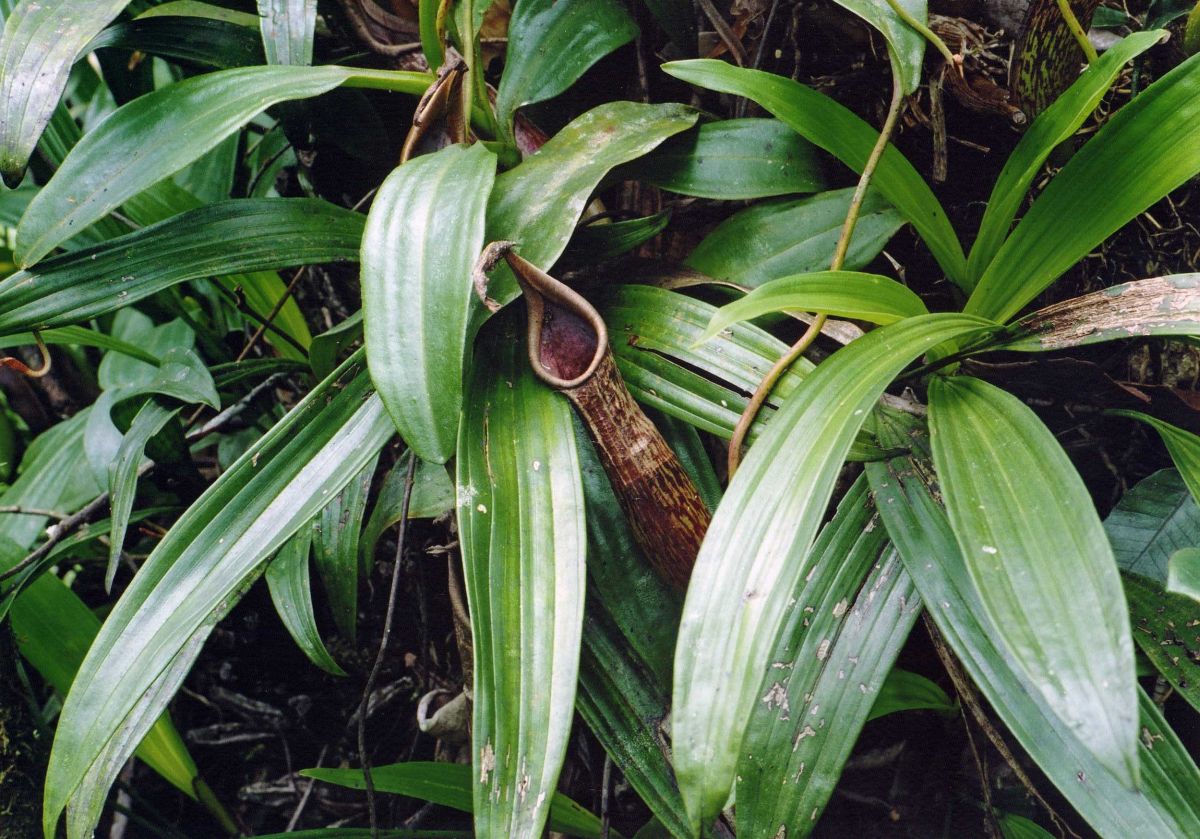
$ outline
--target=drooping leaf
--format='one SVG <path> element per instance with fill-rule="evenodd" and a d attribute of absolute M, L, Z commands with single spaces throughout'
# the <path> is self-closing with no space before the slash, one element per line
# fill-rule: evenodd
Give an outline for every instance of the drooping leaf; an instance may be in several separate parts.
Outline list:
<path fill-rule="evenodd" d="M 355 477 L 321 511 L 313 521 L 311 540 L 317 569 L 328 597 L 335 624 L 341 634 L 352 642 L 356 639 L 358 607 L 359 561 L 359 544 L 368 493 L 378 458 L 372 458 Z"/>
<path fill-rule="evenodd" d="M 142 348 L 120 339 L 92 329 L 76 326 L 68 326 L 55 329 L 41 330 L 40 335 L 43 342 L 49 345 L 84 346 L 113 351 L 153 365 L 159 364 L 159 359 Z M 0 350 L 21 346 L 33 346 L 36 340 L 32 332 L 27 333 L 13 333 L 0 337 Z"/>
<path fill-rule="evenodd" d="M 621 255 L 652 239 L 665 229 L 672 216 L 668 209 L 654 215 L 604 224 L 597 223 L 580 225 L 572 236 L 564 257 L 564 262 L 590 264 Z"/>
<path fill-rule="evenodd" d="M 758 204 L 735 214 L 720 224 L 700 243 L 686 261 L 687 265 L 714 278 L 753 287 L 781 277 L 829 269 L 853 190 L 845 189 L 822 193 L 808 198 Z M 873 191 L 867 194 L 844 264 L 845 270 L 859 270 L 874 259 L 904 222 L 904 218 Z"/>
<path fill-rule="evenodd" d="M 320 385 L 218 479 L 180 519 L 153 552 L 105 622 L 64 703 L 48 770 L 44 817 L 47 833 L 51 833 L 68 802 L 68 836 L 73 839 L 90 835 L 119 766 L 177 689 L 209 632 L 261 570 L 265 560 L 373 457 L 393 432 L 380 400 L 369 396 L 369 379 L 358 370 L 357 357 Z"/>
<path fill-rule="evenodd" d="M 1200 56 L 1193 56 L 1156 81 L 1110 118 L 1054 178 L 1036 200 L 983 273 L 966 306 L 968 312 L 1006 322 L 1105 238 L 1200 170 Z"/>
<path fill-rule="evenodd" d="M 423 92 L 428 83 L 428 74 L 362 70 L 332 66 L 318 67 L 263 66 L 223 70 L 194 77 L 141 96 L 118 110 L 76 144 L 52 178 L 34 198 L 18 226 L 16 258 L 23 267 L 31 266 L 63 242 L 140 192 L 191 163 L 273 103 L 319 95 L 343 84 Z"/>
<path fill-rule="evenodd" d="M 938 684 L 926 677 L 914 672 L 895 667 L 888 675 L 868 716 L 869 721 L 894 713 L 911 710 L 932 710 L 948 714 L 957 713 L 958 707 Z"/>
<path fill-rule="evenodd" d="M 297 264 L 358 260 L 364 217 L 318 199 L 249 199 L 224 202 L 194 210 L 103 244 L 50 259 L 35 268 L 19 271 L 0 281 L 0 333 L 7 334 L 35 328 L 65 326 L 110 312 L 183 281 L 223 274 L 274 269 Z"/>
<path fill-rule="evenodd" d="M 701 340 L 709 340 L 734 323 L 753 319 L 769 313 L 789 310 L 815 312 L 867 321 L 882 325 L 929 313 L 923 301 L 906 286 L 885 276 L 847 271 L 826 271 L 792 276 L 770 281 L 754 289 L 744 297 L 722 307 L 710 322 Z"/>
<path fill-rule="evenodd" d="M 560 257 L 595 187 L 611 169 L 651 151 L 665 139 L 690 127 L 698 117 L 694 111 L 675 104 L 651 105 L 628 102 L 611 102 L 590 110 L 568 124 L 531 157 L 497 177 L 487 211 L 487 239 L 517 241 L 522 257 L 545 270 Z M 505 266 L 495 272 L 488 293 L 502 304 L 518 296 L 516 281 Z"/>
<path fill-rule="evenodd" d="M 664 64 L 664 71 L 684 81 L 713 90 L 749 98 L 786 123 L 811 142 L 832 154 L 856 172 L 861 171 L 878 137 L 878 131 L 829 97 L 787 78 L 756 70 L 737 68 L 717 60 L 701 59 Z M 882 157 L 873 178 L 876 189 L 913 225 L 949 279 L 962 286 L 966 284 L 966 261 L 956 235 L 944 211 L 929 187 L 913 167 L 894 146 L 889 145 Z"/>
<path fill-rule="evenodd" d="M 313 337 L 309 350 L 309 362 L 314 374 L 319 378 L 323 378 L 335 369 L 348 348 L 361 339 L 363 332 L 361 309 L 326 331 Z"/>
<path fill-rule="evenodd" d="M 364 568 L 370 566 L 379 538 L 386 529 L 399 522 L 402 516 L 406 481 L 407 465 L 400 460 L 384 479 L 373 509 L 361 536 L 360 545 L 361 562 Z M 454 485 L 444 466 L 419 460 L 414 478 L 408 513 L 409 518 L 436 518 L 454 509 L 456 497 Z"/>
<path fill-rule="evenodd" d="M 928 484 L 932 468 L 925 454 L 920 462 L 907 457 L 867 466 L 880 513 L 942 636 L 1009 731 L 1089 825 L 1103 835 L 1160 837 L 1166 839 L 1190 834 L 1200 823 L 1200 773 L 1147 696 L 1138 690 L 1141 732 L 1137 742 L 1142 784 L 1139 792 L 1128 787 L 1097 760 L 1091 749 L 1059 717 L 1039 693 L 1028 689 L 1022 669 L 997 642 L 1000 632 L 988 618 L 944 512 L 932 498 Z M 905 442 L 922 442 L 906 435 Z"/>
<path fill-rule="evenodd" d="M 265 55 L 269 64 L 292 65 L 308 65 L 312 63 L 314 34 L 317 12 L 317 0 L 258 0 L 258 10 Z"/>
<path fill-rule="evenodd" d="M 108 466 L 108 485 L 112 512 L 109 559 L 105 577 L 106 589 L 110 591 L 117 569 L 136 493 L 137 475 L 147 443 L 181 410 L 164 404 L 156 398 L 151 398 L 144 403 L 136 415 L 128 431 L 122 438 L 116 456 Z"/>
<path fill-rule="evenodd" d="M 737 773 L 738 829 L 752 836 L 774 836 L 783 828 L 788 836 L 808 835 L 832 794 L 843 767 L 920 610 L 920 602 L 896 552 L 886 545 L 886 534 L 872 506 L 865 477 L 859 477 L 838 507 L 838 511 L 813 545 L 813 571 L 792 590 L 785 617 L 748 722 Z"/>
<path fill-rule="evenodd" d="M 1181 696 L 1195 708 L 1200 709 L 1200 663 L 1196 660 L 1200 653 L 1200 646 L 1195 629 L 1200 618 L 1200 608 L 1194 596 L 1163 587 L 1160 583 L 1136 574 L 1125 573 L 1122 577 L 1131 618 L 1134 640 L 1140 650 Z M 1194 549 L 1185 549 L 1174 556 L 1181 556 Z"/>
<path fill-rule="evenodd" d="M 118 22 L 104 29 L 85 48 L 84 53 L 106 48 L 136 51 L 189 63 L 223 69 L 264 64 L 265 60 L 262 37 L 255 30 L 231 22 L 188 16 L 144 16 L 136 20 Z"/>
<path fill-rule="evenodd" d="M 621 172 L 624 176 L 649 182 L 669 191 L 681 194 L 721 200 L 739 200 L 821 191 L 825 184 L 821 163 L 815 148 L 782 122 L 773 119 L 747 118 L 703 123 L 692 130 L 671 139 L 641 160 L 629 165 Z"/>
<path fill-rule="evenodd" d="M 1180 549 L 1200 544 L 1200 510 L 1178 471 L 1169 469 L 1157 472 L 1140 482 L 1123 496 L 1104 523 L 1118 565 L 1123 569 L 1165 584 L 1168 576 L 1169 558 Z"/>
<path fill-rule="evenodd" d="M 1135 683 L 1132 645 L 1116 563 L 1088 491 L 1059 443 L 1031 410 L 1013 396 L 978 379 L 938 377 L 931 383 L 929 414 L 933 458 L 943 489 L 947 511 L 963 556 L 989 618 L 1001 630 L 997 640 L 1017 662 L 1031 691 L 1036 691 L 1112 773 L 1130 787 L 1137 786 Z"/>
<path fill-rule="evenodd" d="M 905 22 L 889 4 L 878 0 L 834 0 L 840 5 L 864 20 L 882 33 L 888 44 L 888 52 L 893 64 L 893 72 L 900 72 L 904 93 L 911 94 L 920 83 L 925 47 L 925 37 Z M 920 23 L 925 23 L 927 18 L 927 5 L 925 0 L 900 0 L 899 5 Z"/>
<path fill-rule="evenodd" d="M 421 799 L 469 813 L 473 811 L 471 768 L 462 764 L 415 761 L 372 767 L 372 780 L 376 791 Z M 561 793 L 554 792 L 549 807 L 548 829 L 587 839 L 597 839 L 602 834 L 599 819 L 580 805 Z M 325 782 L 359 790 L 366 789 L 365 779 L 360 769 L 302 769 L 299 774 Z"/>
<path fill-rule="evenodd" d="M 313 531 L 310 527 L 302 527 L 286 541 L 266 567 L 265 576 L 275 608 L 291 637 L 314 665 L 336 676 L 346 675 L 330 654 L 321 638 L 316 623 L 311 593 L 309 562 Z M 352 579 L 357 583 L 357 572 L 352 568 Z"/>
<path fill-rule="evenodd" d="M 9 187 L 15 187 L 22 179 L 27 163 L 67 84 L 71 68 L 84 46 L 127 5 L 128 0 L 94 0 L 82 3 L 65 0 L 22 0 L 6 18 L 0 44 L 0 175 Z"/>
<path fill-rule="evenodd" d="M 1200 437 L 1192 433 L 1141 412 L 1128 410 L 1111 410 L 1110 414 L 1138 420 L 1148 425 L 1157 431 L 1193 498 L 1200 503 Z"/>
<path fill-rule="evenodd" d="M 624 5 L 616 0 L 523 0 L 515 6 L 509 25 L 505 65 L 496 97 L 496 110 L 502 134 L 511 142 L 513 117 L 520 107 L 549 99 L 565 91 L 596 61 L 634 38 L 638 33 L 638 28 Z"/>
<path fill-rule="evenodd" d="M 480 144 L 469 146 L 452 146 L 414 159 L 393 171 L 381 186 L 368 217 L 362 244 L 363 321 L 370 374 L 402 437 L 421 459 L 443 464 L 454 452 L 462 403 L 464 358 L 472 321 L 481 307 L 471 284 L 471 268 L 483 245 L 485 209 L 495 175 L 496 157 Z"/>
<path fill-rule="evenodd" d="M 871 332 L 824 360 L 786 401 L 740 466 L 715 514 L 699 556 L 688 591 L 676 654 L 674 679 L 673 736 L 677 776 L 694 828 L 712 818 L 722 808 L 731 789 L 743 739 L 745 716 L 755 701 L 791 593 L 810 568 L 811 546 L 831 496 L 838 471 L 868 413 L 889 382 L 918 354 L 956 336 L 967 336 L 988 328 L 986 321 L 960 315 L 942 314 L 916 317 Z"/>
<path fill-rule="evenodd" d="M 1162 39 L 1162 32 L 1141 32 L 1125 37 L 1104 53 L 1098 61 L 1088 67 L 1076 82 L 1035 119 L 1009 156 L 991 192 L 976 240 L 971 248 L 967 264 L 971 287 L 976 284 L 1000 248 L 1029 188 L 1045 160 L 1056 147 L 1071 137 L 1094 110 L 1125 64 Z"/>
<path fill-rule="evenodd" d="M 458 445 L 458 518 L 475 655 L 472 740 L 475 826 L 481 839 L 539 836 L 564 757 L 573 711 L 583 610 L 585 540 L 582 493 L 569 404 L 535 379 L 513 325 L 503 324 L 478 349 Z"/>

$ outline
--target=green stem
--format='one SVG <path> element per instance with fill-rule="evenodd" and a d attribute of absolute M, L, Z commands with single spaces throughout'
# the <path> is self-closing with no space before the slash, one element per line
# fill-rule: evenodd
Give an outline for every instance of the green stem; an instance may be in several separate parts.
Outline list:
<path fill-rule="evenodd" d="M 888 5 L 906 24 L 915 30 L 931 43 L 951 65 L 958 66 L 955 57 L 946 44 L 939 36 L 900 5 L 899 0 L 887 0 Z"/>
<path fill-rule="evenodd" d="M 1098 55 L 1083 29 L 1068 0 L 1056 0 L 1057 4 L 1070 31 L 1087 58 L 1089 64 L 1095 63 L 1098 59 Z"/>

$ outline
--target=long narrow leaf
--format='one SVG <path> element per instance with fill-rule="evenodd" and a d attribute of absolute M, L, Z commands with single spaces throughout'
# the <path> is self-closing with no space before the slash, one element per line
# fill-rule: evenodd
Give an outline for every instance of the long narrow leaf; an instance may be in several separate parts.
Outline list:
<path fill-rule="evenodd" d="M 14 187 L 21 181 L 26 165 L 66 86 L 71 68 L 83 47 L 128 4 L 128 0 L 90 0 L 82 3 L 71 0 L 22 0 L 6 19 L 0 42 L 0 173 L 8 187 Z"/>
<path fill-rule="evenodd" d="M 471 267 L 483 246 L 485 210 L 495 174 L 496 158 L 481 145 L 452 146 L 401 165 L 384 181 L 370 211 L 362 241 L 362 272 L 365 337 L 370 374 L 403 439 L 422 459 L 444 464 L 454 452 L 463 397 L 463 369 L 470 322 L 480 307 L 469 280 Z"/>
<path fill-rule="evenodd" d="M 888 464 L 870 464 L 867 469 L 883 520 L 943 637 L 996 713 L 1051 781 L 1093 828 L 1106 837 L 1140 836 L 1173 839 L 1200 831 L 1200 773 L 1150 700 L 1138 690 L 1141 731 L 1138 747 L 1142 784 L 1139 792 L 1128 787 L 1097 760 L 1088 743 L 1082 743 L 1074 730 L 1066 726 L 1039 692 L 1028 690 L 1022 669 L 997 642 L 1001 631 L 988 618 L 944 512 L 933 499 L 927 483 L 931 465 L 905 457 Z"/>
<path fill-rule="evenodd" d="M 72 839 L 88 836 L 99 817 L 108 790 L 121 764 L 178 687 L 211 629 L 261 571 L 264 561 L 363 467 L 386 442 L 392 431 L 380 400 L 369 395 L 369 381 L 353 360 L 319 386 L 243 456 L 181 517 L 151 555 L 104 624 L 64 704 L 48 769 L 44 816 L 47 834 L 53 833 L 61 813 L 68 804 L 68 835 Z"/>
<path fill-rule="evenodd" d="M 861 171 L 878 137 L 877 131 L 846 108 L 823 94 L 790 79 L 757 70 L 737 68 L 716 60 L 702 59 L 664 64 L 664 71 L 684 81 L 703 87 L 752 99 L 813 143 L 831 153 L 856 172 Z M 960 285 L 965 285 L 966 261 L 956 235 L 944 211 L 929 187 L 913 167 L 894 146 L 889 145 L 880 161 L 873 179 L 874 185 L 917 230 L 948 278 Z"/>
<path fill-rule="evenodd" d="M 1200 437 L 1190 432 L 1143 413 L 1129 410 L 1112 410 L 1111 414 L 1136 419 L 1152 427 L 1159 435 L 1190 492 L 1195 500 L 1200 504 Z"/>
<path fill-rule="evenodd" d="M 985 321 L 966 316 L 943 314 L 911 318 L 869 333 L 824 361 L 785 403 L 762 437 L 753 445 L 716 512 L 698 558 L 686 600 L 675 661 L 673 730 L 677 774 L 694 830 L 717 814 L 732 788 L 748 711 L 754 702 L 792 591 L 810 568 L 811 546 L 832 494 L 837 474 L 867 414 L 886 386 L 914 357 L 948 339 L 968 336 L 989 327 Z"/>
<path fill-rule="evenodd" d="M 308 65 L 312 63 L 314 34 L 317 11 L 317 0 L 258 0 L 258 10 L 265 54 L 269 64 L 294 65 Z"/>
<path fill-rule="evenodd" d="M 585 539 L 583 502 L 570 409 L 567 402 L 535 379 L 514 328 L 493 331 L 477 354 L 458 447 L 458 517 L 475 652 L 473 737 L 475 825 L 481 839 L 534 839 L 541 834 L 564 756 L 573 713 L 583 612 Z"/>
<path fill-rule="evenodd" d="M 285 542 L 266 569 L 265 576 L 271 596 L 282 622 L 298 646 L 314 665 L 336 676 L 346 675 L 330 654 L 322 640 L 316 622 L 311 593 L 309 562 L 313 531 L 307 527 L 302 527 Z M 352 569 L 353 580 L 357 583 L 357 573 Z"/>
<path fill-rule="evenodd" d="M 353 643 L 357 636 L 359 569 L 359 544 L 367 497 L 378 458 L 372 458 L 355 478 L 346 485 L 338 495 L 327 504 L 313 521 L 312 542 L 316 565 L 326 592 L 338 631 Z"/>
<path fill-rule="evenodd" d="M 1006 322 L 1100 242 L 1179 185 L 1200 172 L 1200 54 L 1177 66 L 1118 111 L 1047 186 L 987 267 L 967 303 L 966 312 Z"/>
<path fill-rule="evenodd" d="M 956 538 L 987 614 L 1000 631 L 997 639 L 1022 669 L 1030 691 L 1036 691 L 1112 773 L 1132 788 L 1138 783 L 1135 679 L 1132 642 L 1116 562 L 1086 487 L 1058 442 L 1032 411 L 1013 396 L 978 379 L 938 377 L 930 385 L 930 427 L 933 456 Z"/>

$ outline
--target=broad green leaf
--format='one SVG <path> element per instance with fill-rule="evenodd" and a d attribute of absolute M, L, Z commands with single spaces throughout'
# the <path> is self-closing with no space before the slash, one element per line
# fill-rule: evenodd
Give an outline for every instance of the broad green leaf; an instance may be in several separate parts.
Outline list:
<path fill-rule="evenodd" d="M 84 53 L 106 48 L 137 51 L 165 58 L 222 69 L 265 64 L 262 38 L 257 31 L 231 22 L 188 16 L 144 16 L 136 20 L 118 22 L 103 30 L 85 47 Z"/>
<path fill-rule="evenodd" d="M 1107 412 L 1111 415 L 1122 416 L 1141 421 L 1157 431 L 1171 458 L 1194 499 L 1200 503 L 1200 437 L 1149 415 L 1131 410 L 1112 410 Z"/>
<path fill-rule="evenodd" d="M 495 174 L 496 156 L 478 144 L 470 146 L 455 145 L 414 159 L 394 170 L 381 186 L 368 215 L 361 251 L 365 341 L 370 374 L 402 438 L 421 459 L 444 464 L 454 453 L 462 404 L 464 359 L 471 321 L 481 307 L 470 281 L 471 269 L 483 246 L 485 211 Z"/>
<path fill-rule="evenodd" d="M 628 102 L 611 102 L 590 110 L 567 125 L 524 162 L 497 177 L 487 209 L 487 240 L 515 240 L 524 258 L 545 270 L 560 257 L 594 189 L 611 169 L 647 153 L 669 137 L 691 127 L 698 115 L 684 106 L 672 104 L 651 105 Z M 519 294 L 515 279 L 505 267 L 496 271 L 488 294 L 503 304 L 509 302 Z"/>
<path fill-rule="evenodd" d="M 385 530 L 400 521 L 403 513 L 403 500 L 405 491 L 407 464 L 401 459 L 385 478 L 360 540 L 361 565 L 365 569 L 371 566 L 379 538 Z M 408 512 L 409 518 L 435 518 L 443 515 L 454 509 L 456 498 L 454 485 L 444 466 L 419 460 L 414 478 Z"/>
<path fill-rule="evenodd" d="M 753 287 L 784 276 L 826 270 L 830 265 L 845 218 L 853 190 L 845 189 L 822 193 L 809 198 L 761 203 L 732 215 L 705 237 L 686 261 L 687 265 L 714 278 Z M 876 191 L 870 191 L 864 201 L 844 264 L 846 270 L 860 270 L 874 259 L 904 222 L 903 217 L 884 202 Z"/>
<path fill-rule="evenodd" d="M 686 195 L 723 200 L 751 199 L 789 194 L 818 192 L 824 188 L 825 179 L 816 149 L 781 121 L 772 119 L 748 118 L 702 123 L 694 129 L 671 139 L 645 157 L 623 169 L 621 175 L 650 182 L 668 191 Z"/>
<path fill-rule="evenodd" d="M 346 485 L 336 497 L 327 504 L 313 521 L 311 539 L 316 565 L 330 604 L 337 630 L 353 644 L 357 636 L 359 565 L 359 542 L 368 494 L 378 459 L 373 457 L 356 477 Z"/>
<path fill-rule="evenodd" d="M 882 325 L 929 313 L 919 297 L 906 286 L 885 276 L 847 271 L 825 271 L 780 278 L 753 289 L 749 294 L 719 309 L 700 340 L 709 340 L 733 324 L 753 319 L 769 313 L 792 310 L 820 313 L 866 321 Z"/>
<path fill-rule="evenodd" d="M 1196 602 L 1200 602 L 1200 549 L 1192 547 L 1181 550 L 1172 555 L 1169 561 L 1168 568 L 1167 590 L 1173 593 L 1183 595 Z"/>
<path fill-rule="evenodd" d="M 1088 824 L 1103 836 L 1132 836 L 1174 839 L 1200 830 L 1200 773 L 1147 696 L 1138 690 L 1141 732 L 1138 743 L 1142 785 L 1139 791 L 1131 789 L 1097 760 L 1088 743 L 1081 742 L 1076 732 L 1063 723 L 1040 693 L 1028 689 L 1024 672 L 997 641 L 1000 632 L 987 616 L 944 511 L 934 502 L 927 484 L 932 466 L 906 457 L 888 463 L 869 464 L 867 470 L 882 518 L 941 634 L 1005 726 Z M 905 434 L 904 442 L 921 442 Z"/>
<path fill-rule="evenodd" d="M 941 687 L 926 677 L 916 673 L 895 667 L 888 675 L 884 682 L 867 718 L 870 721 L 894 713 L 911 710 L 932 710 L 947 714 L 955 714 L 959 709 L 957 703 L 953 702 Z"/>
<path fill-rule="evenodd" d="M 69 0 L 22 0 L 4 22 L 3 34 L 0 38 L 0 175 L 10 188 L 21 182 L 30 157 L 66 87 L 71 68 L 84 46 L 127 5 L 128 0 L 92 0 L 82 3 Z"/>
<path fill-rule="evenodd" d="M 1127 621 L 1127 610 L 1113 554 L 1086 487 L 1060 445 L 1035 414 L 1015 397 L 980 380 L 967 377 L 937 378 L 930 385 L 929 418 L 933 456 L 952 527 L 988 617 L 1001 630 L 997 640 L 1017 663 L 1031 692 L 1039 693 L 1053 711 L 1118 779 L 1132 788 L 1138 784 L 1136 701 L 1132 642 Z"/>
<path fill-rule="evenodd" d="M 370 395 L 368 378 L 358 370 L 358 356 L 307 396 L 219 478 L 176 523 L 147 560 L 102 627 L 63 706 L 48 770 L 44 817 L 47 834 L 51 834 L 68 803 L 68 839 L 90 836 L 120 765 L 177 689 L 209 632 L 262 570 L 265 560 L 363 468 L 393 433 L 380 400 Z"/>
<path fill-rule="evenodd" d="M 502 324 L 480 344 L 465 407 L 458 448 L 458 519 L 475 655 L 472 738 L 475 827 L 481 839 L 540 836 L 564 757 L 573 714 L 583 613 L 585 539 L 583 502 L 570 408 L 566 400 L 535 380 L 515 325 Z"/>
<path fill-rule="evenodd" d="M 180 282 L 215 275 L 274 269 L 292 265 L 357 260 L 365 217 L 317 199 L 248 199 L 224 202 L 194 210 L 97 246 L 53 258 L 34 268 L 17 272 L 0 281 L 0 335 L 34 328 L 65 326 L 116 310 Z"/>
<path fill-rule="evenodd" d="M 894 550 L 885 544 L 887 537 L 870 500 L 865 476 L 854 483 L 812 548 L 812 571 L 791 591 L 785 617 L 751 711 L 737 771 L 738 829 L 749 836 L 808 835 L 829 799 L 846 761 L 920 610 L 920 601 Z"/>
<path fill-rule="evenodd" d="M 266 108 L 283 101 L 317 96 L 342 84 L 422 92 L 428 81 L 427 74 L 363 70 L 338 67 L 303 67 L 265 66 L 224 70 L 193 77 L 142 96 L 119 109 L 75 145 L 51 180 L 35 195 L 18 228 L 16 258 L 23 267 L 32 265 L 76 233 L 104 216 L 138 193 L 193 162 Z"/>
<path fill-rule="evenodd" d="M 85 346 L 112 351 L 149 364 L 157 365 L 161 362 L 156 356 L 133 344 L 95 330 L 78 326 L 67 326 L 54 329 L 47 329 L 40 332 L 40 336 L 43 342 L 50 345 Z M 13 333 L 0 337 L 0 350 L 21 346 L 33 346 L 36 340 L 32 332 L 27 333 Z"/>
<path fill-rule="evenodd" d="M 1053 150 L 1072 136 L 1095 109 L 1125 64 L 1151 47 L 1163 37 L 1162 31 L 1134 33 L 1122 39 L 1085 70 L 1080 78 L 1035 119 L 1009 156 L 993 188 L 975 241 L 971 248 L 967 264 L 971 287 L 977 283 L 1003 243 L 1028 190 L 1042 165 Z"/>
<path fill-rule="evenodd" d="M 257 3 L 265 55 L 269 64 L 292 65 L 308 65 L 312 64 L 314 34 L 317 12 L 317 0 L 258 0 Z"/>
<path fill-rule="evenodd" d="M 1165 585 L 1168 575 L 1169 558 L 1180 549 L 1200 544 L 1200 510 L 1178 471 L 1166 469 L 1155 473 L 1139 483 L 1123 496 L 1104 523 L 1118 566 Z"/>
<path fill-rule="evenodd" d="M 332 657 L 321 638 L 316 623 L 311 592 L 312 587 L 309 566 L 310 551 L 313 532 L 311 528 L 302 527 L 287 540 L 267 566 L 265 576 L 273 602 L 284 625 L 298 646 L 315 666 L 336 676 L 346 676 L 345 672 Z M 357 570 L 351 569 L 351 577 L 357 583 Z"/>
<path fill-rule="evenodd" d="M 137 20 L 146 20 L 158 17 L 195 17 L 203 19 L 218 20 L 258 31 L 260 27 L 260 21 L 257 14 L 237 10 L 199 0 L 170 0 L 154 6 L 139 14 Z"/>
<path fill-rule="evenodd" d="M 664 71 L 684 81 L 713 90 L 749 98 L 786 123 L 811 142 L 832 154 L 856 172 L 861 172 L 878 137 L 878 131 L 829 97 L 790 79 L 757 70 L 737 68 L 717 60 L 701 59 L 664 64 Z M 875 187 L 916 229 L 948 278 L 963 287 L 966 283 L 966 261 L 956 235 L 944 211 L 929 187 L 913 167 L 894 146 L 889 145 L 878 165 L 872 181 Z"/>
<path fill-rule="evenodd" d="M 106 590 L 110 591 L 115 577 L 136 493 L 137 475 L 147 443 L 179 412 L 180 408 L 172 408 L 153 396 L 143 404 L 121 441 L 115 457 L 108 465 L 108 485 L 111 508 L 111 523 L 109 558 L 105 578 Z"/>
<path fill-rule="evenodd" d="M 565 91 L 595 62 L 638 35 L 638 28 L 624 5 L 616 0 L 523 0 L 516 4 L 509 23 L 505 65 L 496 97 L 496 110 L 502 135 L 512 143 L 512 121 L 517 110 L 523 106 L 549 99 Z"/>
<path fill-rule="evenodd" d="M 732 787 L 748 712 L 753 706 L 792 592 L 810 569 L 811 548 L 843 462 L 871 408 L 893 378 L 916 356 L 947 340 L 979 333 L 990 325 L 976 318 L 949 313 L 911 318 L 866 334 L 823 361 L 787 400 L 745 458 L 715 514 L 696 563 L 684 608 L 674 670 L 673 735 L 677 776 L 694 830 L 715 816 L 723 806 Z"/>
<path fill-rule="evenodd" d="M 371 771 L 373 785 L 378 792 L 401 795 L 428 801 L 467 813 L 473 812 L 471 767 L 462 764 L 414 761 L 374 767 Z M 550 803 L 548 825 L 550 830 L 590 839 L 597 839 L 601 834 L 601 826 L 597 817 L 563 794 L 554 792 Z M 328 783 L 364 791 L 366 786 L 362 769 L 301 769 L 300 775 Z"/>
<path fill-rule="evenodd" d="M 1089 141 L 1050 182 L 987 267 L 967 303 L 966 311 L 1003 322 L 1009 320 L 1064 272 L 1115 231 L 1200 171 L 1200 56 L 1193 56 L 1156 81 L 1110 118 Z"/>
<path fill-rule="evenodd" d="M 834 0 L 840 5 L 861 18 L 882 33 L 887 42 L 894 73 L 899 71 L 905 95 L 913 93 L 920 84 L 925 48 L 925 37 L 904 21 L 889 4 L 880 0 Z M 927 6 L 925 0 L 899 0 L 899 5 L 915 19 L 926 24 Z"/>
<path fill-rule="evenodd" d="M 1122 577 L 1131 619 L 1134 639 L 1140 650 L 1183 698 L 1200 711 L 1200 667 L 1195 627 L 1200 619 L 1200 608 L 1194 594 L 1173 590 L 1169 582 L 1165 590 L 1162 584 L 1136 574 L 1126 573 Z M 1186 549 L 1177 553 L 1176 558 L 1196 549 Z"/>
<path fill-rule="evenodd" d="M 1026 316 L 1013 325 L 1014 337 L 1001 342 L 999 348 L 1023 351 L 1046 351 L 1127 338 L 1154 335 L 1200 335 L 1200 273 L 1170 275 L 1125 283 L 1055 304 Z"/>

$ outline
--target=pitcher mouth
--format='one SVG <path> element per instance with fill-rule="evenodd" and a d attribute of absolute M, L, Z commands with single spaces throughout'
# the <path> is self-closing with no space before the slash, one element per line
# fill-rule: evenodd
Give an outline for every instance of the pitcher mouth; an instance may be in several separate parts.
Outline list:
<path fill-rule="evenodd" d="M 476 282 L 478 287 L 480 274 L 487 271 L 503 257 L 512 270 L 525 298 L 528 313 L 526 335 L 527 354 L 534 373 L 541 381 L 556 389 L 569 390 L 585 384 L 595 373 L 608 350 L 607 328 L 597 310 L 577 292 L 515 253 L 514 243 L 502 241 L 488 244 L 476 266 Z"/>

